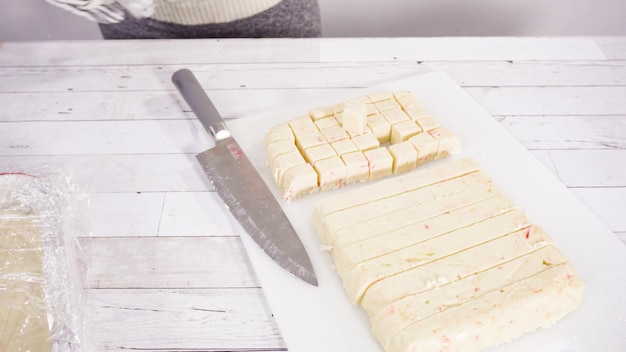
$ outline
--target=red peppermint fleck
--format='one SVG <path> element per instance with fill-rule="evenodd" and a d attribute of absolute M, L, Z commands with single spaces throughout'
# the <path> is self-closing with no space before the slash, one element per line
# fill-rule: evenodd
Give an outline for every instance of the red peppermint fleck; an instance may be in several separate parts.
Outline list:
<path fill-rule="evenodd" d="M 531 230 L 530 228 L 526 231 L 525 238 L 528 239 L 530 235 Z"/>
<path fill-rule="evenodd" d="M 424 228 L 429 229 L 431 228 L 426 224 L 425 223 Z"/>

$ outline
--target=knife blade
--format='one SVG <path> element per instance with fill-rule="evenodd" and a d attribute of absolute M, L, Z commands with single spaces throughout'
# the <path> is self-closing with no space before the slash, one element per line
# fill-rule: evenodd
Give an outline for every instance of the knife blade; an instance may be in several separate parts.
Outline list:
<path fill-rule="evenodd" d="M 308 254 L 297 233 L 268 187 L 231 134 L 221 116 L 192 72 L 188 69 L 180 69 L 172 75 L 171 80 L 204 127 L 215 138 L 215 146 L 197 155 L 196 158 L 226 206 L 250 237 L 277 263 L 289 272 L 314 286 L 318 285 L 317 278 Z"/>

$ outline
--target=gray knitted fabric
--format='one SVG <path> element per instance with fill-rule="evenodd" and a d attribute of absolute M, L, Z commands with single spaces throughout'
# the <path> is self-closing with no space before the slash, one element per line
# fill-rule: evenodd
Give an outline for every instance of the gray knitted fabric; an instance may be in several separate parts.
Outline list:
<path fill-rule="evenodd" d="M 321 33 L 320 11 L 317 0 L 284 0 L 273 7 L 254 16 L 226 23 L 221 23 L 201 25 L 183 25 L 159 21 L 148 18 L 137 19 L 128 14 L 123 22 L 109 24 L 99 24 L 104 39 L 165 39 L 188 38 L 242 38 L 319 37 Z"/>

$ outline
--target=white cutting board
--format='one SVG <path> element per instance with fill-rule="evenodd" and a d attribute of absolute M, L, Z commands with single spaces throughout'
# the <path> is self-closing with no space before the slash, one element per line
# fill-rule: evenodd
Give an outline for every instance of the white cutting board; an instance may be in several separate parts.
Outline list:
<path fill-rule="evenodd" d="M 228 125 L 244 150 L 279 200 L 280 195 L 267 167 L 263 140 L 266 129 L 290 119 L 304 115 L 313 107 L 331 105 L 366 93 L 382 90 L 410 90 L 440 124 L 449 128 L 461 139 L 464 154 L 474 157 L 508 196 L 520 205 L 532 222 L 544 227 L 557 242 L 560 248 L 573 263 L 586 286 L 584 300 L 578 309 L 551 328 L 531 333 L 488 351 L 551 352 L 626 351 L 626 247 L 562 185 L 558 179 L 552 174 L 449 77 L 443 72 L 432 72 L 366 89 L 346 89 L 345 96 L 332 95 L 300 106 L 294 106 L 233 121 L 229 121 Z M 299 234 L 310 256 L 319 280 L 319 287 L 313 287 L 293 277 L 268 258 L 246 234 L 242 236 L 251 261 L 260 281 L 289 351 L 296 352 L 382 352 L 381 348 L 369 333 L 369 324 L 365 313 L 350 304 L 347 299 L 328 253 L 323 251 L 311 224 L 312 209 L 317 200 L 363 185 L 348 185 L 342 190 L 315 194 L 287 203 L 279 201 Z M 240 233 L 244 233 L 238 225 L 234 225 Z"/>

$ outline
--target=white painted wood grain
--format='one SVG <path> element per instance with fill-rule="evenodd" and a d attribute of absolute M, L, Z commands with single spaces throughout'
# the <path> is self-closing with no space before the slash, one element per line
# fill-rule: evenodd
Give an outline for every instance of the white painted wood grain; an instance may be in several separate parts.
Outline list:
<path fill-rule="evenodd" d="M 127 192 L 125 193 L 90 193 L 85 195 L 89 202 L 89 206 L 85 210 L 84 226 L 89 229 L 90 236 L 97 237 L 108 237 L 127 236 L 131 237 L 144 236 L 157 236 L 165 196 L 165 192 Z"/>
<path fill-rule="evenodd" d="M 245 289 L 155 289 L 89 290 L 88 295 L 88 311 L 93 328 L 93 338 L 98 350 L 197 351 L 265 351 L 286 351 L 285 346 L 278 329 L 267 307 L 260 288 Z"/>
<path fill-rule="evenodd" d="M 233 219 L 220 198 L 215 192 L 168 192 L 165 197 L 158 236 L 189 236 L 232 235 L 238 233 L 232 225 L 236 220 Z"/>
<path fill-rule="evenodd" d="M 498 116 L 498 121 L 529 149 L 626 149 L 626 115 L 592 116 L 579 116 L 575 115 L 567 116 Z"/>
<path fill-rule="evenodd" d="M 622 103 L 626 97 L 626 86 L 608 87 L 603 86 L 597 87 L 494 87 L 466 88 L 466 91 L 493 115 L 626 115 L 626 105 Z"/>
<path fill-rule="evenodd" d="M 364 38 L 347 41 L 343 39 L 333 39 L 325 40 L 320 44 L 321 60 L 326 62 L 347 61 L 351 62 L 368 61 L 421 60 L 462 60 L 466 61 L 490 59 L 491 60 L 594 60 L 606 58 L 594 40 L 581 38 L 539 38 L 535 37 L 517 38 L 514 42 L 505 37 L 480 38 L 472 37 L 448 38 L 435 38 Z"/>
<path fill-rule="evenodd" d="M 87 283 L 88 288 L 100 289 L 117 288 L 217 288 L 258 287 L 259 285 L 251 269 L 240 238 L 236 236 L 214 236 L 210 237 L 117 237 L 101 238 L 89 237 L 79 238 L 89 269 Z"/>
<path fill-rule="evenodd" d="M 446 38 L 363 38 L 287 39 L 191 40 L 180 41 L 154 40 L 142 44 L 142 50 L 138 51 L 133 41 L 110 41 L 68 42 L 61 46 L 54 42 L 38 43 L 6 43 L 3 49 L 4 54 L 0 62 L 0 66 L 32 66 L 100 65 L 169 64 L 269 62 L 367 61 L 422 60 L 589 60 L 605 59 L 604 54 L 592 38 L 566 37 L 562 38 L 524 37 L 513 38 L 507 37 L 450 37 Z M 35 49 L 39 55 L 31 55 Z"/>
<path fill-rule="evenodd" d="M 153 192 L 186 191 L 202 191 L 213 190 L 196 160 L 194 154 L 129 154 L 127 155 L 90 155 L 68 156 L 64 155 L 42 156 L 0 156 L 0 169 L 4 171 L 9 170 L 25 170 L 43 168 L 47 168 L 71 175 L 85 192 Z"/>

